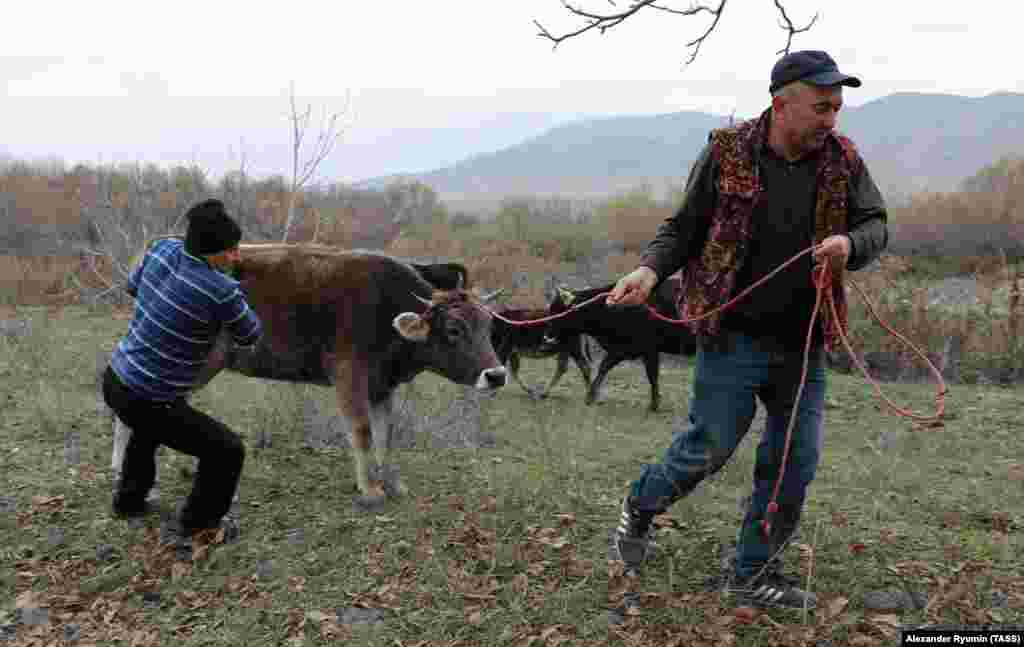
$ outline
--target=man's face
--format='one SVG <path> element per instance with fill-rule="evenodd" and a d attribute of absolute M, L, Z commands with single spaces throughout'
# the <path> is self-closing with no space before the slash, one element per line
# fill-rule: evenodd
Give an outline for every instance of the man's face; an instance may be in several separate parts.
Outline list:
<path fill-rule="evenodd" d="M 819 150 L 824 144 L 826 137 L 836 127 L 838 114 L 842 107 L 842 86 L 822 87 L 798 83 L 791 92 L 782 96 L 773 98 L 773 111 L 778 114 L 777 124 L 783 131 L 783 137 L 793 149 L 803 155 Z"/>
<path fill-rule="evenodd" d="M 215 254 L 205 256 L 211 267 L 231 276 L 237 268 L 241 260 L 241 255 L 239 247 L 237 246 Z"/>

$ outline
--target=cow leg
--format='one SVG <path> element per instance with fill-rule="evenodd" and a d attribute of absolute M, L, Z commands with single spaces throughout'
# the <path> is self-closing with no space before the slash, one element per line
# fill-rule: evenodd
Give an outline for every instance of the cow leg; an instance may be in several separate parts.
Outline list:
<path fill-rule="evenodd" d="M 113 441 L 111 468 L 114 481 L 119 480 L 122 470 L 123 463 L 126 450 L 131 435 L 131 431 L 111 410 Z"/>
<path fill-rule="evenodd" d="M 548 393 L 554 388 L 567 371 L 568 367 L 568 352 L 560 352 L 557 356 L 556 370 L 546 388 L 538 396 L 542 398 L 546 398 Z"/>
<path fill-rule="evenodd" d="M 384 491 L 379 484 L 371 485 L 369 475 L 374 462 L 370 452 L 372 434 L 368 388 L 368 371 L 365 363 L 353 358 L 339 359 L 335 368 L 336 388 L 339 411 L 351 424 L 356 484 L 361 495 L 356 504 L 365 509 L 373 509 L 383 503 L 386 498 Z"/>
<path fill-rule="evenodd" d="M 649 410 L 653 412 L 658 411 L 660 404 L 660 395 L 658 382 L 659 372 L 660 354 L 655 351 L 644 356 L 644 364 L 651 391 Z"/>
<path fill-rule="evenodd" d="M 575 363 L 580 371 L 582 379 L 588 387 L 591 383 L 591 360 L 584 351 L 583 344 L 587 343 L 582 335 L 578 337 L 578 342 L 570 347 L 569 353 Z"/>
<path fill-rule="evenodd" d="M 397 466 L 392 463 L 392 459 L 394 424 L 393 414 L 394 404 L 394 394 L 392 393 L 383 401 L 371 404 L 370 413 L 371 429 L 377 431 L 377 437 L 374 441 L 374 447 L 380 474 L 385 492 L 388 496 L 397 497 L 404 496 L 409 492 L 402 482 Z"/>
<path fill-rule="evenodd" d="M 537 393 L 523 382 L 519 376 L 520 360 L 520 356 L 518 352 L 514 351 L 510 354 L 508 361 L 508 368 L 515 380 L 528 395 L 532 399 L 537 399 Z"/>
<path fill-rule="evenodd" d="M 605 380 L 610 370 L 623 361 L 625 356 L 607 352 L 603 358 L 599 366 L 597 375 L 590 386 L 586 400 L 587 405 L 595 403 L 598 399 Z"/>
<path fill-rule="evenodd" d="M 132 432 L 130 428 L 122 422 L 112 410 L 113 443 L 111 468 L 113 481 L 116 485 L 122 474 L 124 457 Z M 148 501 L 157 501 L 160 497 L 159 491 L 160 465 L 159 456 L 163 446 L 157 447 L 154 484 L 147 496 Z"/>

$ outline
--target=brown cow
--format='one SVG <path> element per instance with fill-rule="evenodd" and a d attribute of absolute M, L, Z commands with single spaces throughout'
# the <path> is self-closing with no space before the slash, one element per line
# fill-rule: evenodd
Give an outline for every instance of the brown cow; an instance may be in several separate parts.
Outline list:
<path fill-rule="evenodd" d="M 218 340 L 196 388 L 201 388 L 223 369 L 253 377 L 335 387 L 340 412 L 351 424 L 357 486 L 364 506 L 378 505 L 386 496 L 382 486 L 369 482 L 374 459 L 369 455 L 373 427 L 385 423 L 391 412 L 395 388 L 427 369 L 457 383 L 489 391 L 505 386 L 506 374 L 491 345 L 491 316 L 481 305 L 495 295 L 478 298 L 460 287 L 442 291 L 424 277 L 430 267 L 447 276 L 446 266 L 415 266 L 378 253 L 337 250 L 321 246 L 286 244 L 242 244 L 242 260 L 237 277 L 249 303 L 261 320 L 265 334 L 251 351 L 234 348 L 226 331 Z M 389 466 L 390 430 L 389 424 L 385 442 L 376 447 L 376 460 L 384 474 Z M 404 487 L 395 475 L 387 493 L 402 494 Z M 115 470 L 119 443 L 127 444 L 115 431 Z M 463 274 L 455 283 L 463 284 Z"/>

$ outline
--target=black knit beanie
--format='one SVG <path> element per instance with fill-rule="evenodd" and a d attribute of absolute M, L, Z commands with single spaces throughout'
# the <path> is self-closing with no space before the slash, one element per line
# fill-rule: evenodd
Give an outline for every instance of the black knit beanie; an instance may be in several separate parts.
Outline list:
<path fill-rule="evenodd" d="M 215 199 L 209 199 L 196 204 L 190 208 L 186 215 L 188 226 L 185 241 L 185 250 L 192 255 L 207 255 L 216 254 L 236 246 L 241 238 L 241 228 L 227 213 L 222 201 Z"/>

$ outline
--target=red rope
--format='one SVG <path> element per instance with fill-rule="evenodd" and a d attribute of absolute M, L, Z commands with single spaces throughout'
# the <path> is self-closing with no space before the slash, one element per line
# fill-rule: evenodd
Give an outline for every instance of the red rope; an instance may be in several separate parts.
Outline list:
<path fill-rule="evenodd" d="M 882 391 L 878 381 L 873 378 L 853 349 L 840 321 L 832 294 L 832 276 L 827 263 L 821 263 L 812 274 L 812 282 L 816 289 L 816 298 L 806 338 L 801 376 L 786 432 L 782 458 L 779 470 L 761 527 L 766 538 L 771 532 L 770 516 L 778 512 L 777 500 L 786 467 L 799 402 L 806 383 L 814 326 L 823 302 L 827 303 L 844 347 L 853 361 L 873 388 L 877 396 L 895 415 L 930 424 L 939 421 L 944 417 L 947 388 L 943 376 L 921 349 L 892 328 L 880 317 L 871 301 L 862 288 L 855 281 L 849 281 L 860 295 L 872 317 L 890 334 L 912 350 L 926 363 L 937 382 L 935 414 L 929 415 L 916 414 L 895 404 Z M 726 310 L 795 261 L 814 250 L 817 246 L 811 246 L 796 255 L 722 305 L 697 317 L 676 319 L 662 315 L 649 305 L 645 306 L 654 318 L 670 324 L 681 325 L 702 319 Z M 564 317 L 610 294 L 603 292 L 560 313 L 532 320 L 511 320 L 487 308 L 492 316 L 513 326 L 536 325 Z"/>

